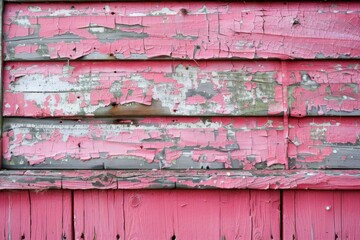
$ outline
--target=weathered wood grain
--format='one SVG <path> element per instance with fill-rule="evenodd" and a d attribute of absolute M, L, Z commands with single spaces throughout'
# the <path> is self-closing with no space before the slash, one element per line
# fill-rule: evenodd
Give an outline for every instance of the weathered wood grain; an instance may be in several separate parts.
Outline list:
<path fill-rule="evenodd" d="M 283 194 L 283 215 L 284 219 L 293 221 L 294 225 L 284 224 L 284 232 L 283 239 L 356 239 L 359 235 L 359 215 L 360 193 L 353 191 L 284 191 Z"/>
<path fill-rule="evenodd" d="M 88 3 L 25 3 L 20 5 L 10 3 L 6 5 L 4 22 L 5 44 L 5 60 L 75 59 L 130 59 L 175 58 L 197 59 L 230 58 L 274 58 L 285 59 L 300 58 L 304 59 L 325 58 L 360 58 L 360 52 L 360 23 L 359 12 L 360 6 L 357 2 L 331 4 L 333 3 L 295 2 L 248 3 L 238 2 L 231 3 L 209 2 L 205 4 L 201 2 L 166 2 L 150 3 L 92 3 L 90 8 Z"/>
<path fill-rule="evenodd" d="M 66 189 L 162 189 L 175 188 L 198 189 L 259 189 L 263 190 L 274 189 L 315 189 L 319 190 L 348 189 L 360 190 L 360 174 L 359 170 L 264 170 L 246 171 L 226 170 L 156 170 L 138 170 L 134 171 L 128 170 L 121 171 L 109 170 L 74 170 L 48 171 L 44 170 L 8 171 L 4 170 L 0 172 L 0 189 Z"/>
<path fill-rule="evenodd" d="M 251 169 L 278 168 L 283 169 L 286 163 L 286 158 L 283 151 L 283 129 L 281 117 L 267 118 L 263 117 L 251 118 L 168 118 L 122 119 L 84 120 L 51 120 L 21 119 L 6 119 L 4 126 L 3 144 L 4 148 L 3 168 L 14 169 L 34 168 L 61 169 L 159 169 L 165 168 L 186 169 L 190 168 L 199 169 L 216 169 L 229 168 L 250 170 Z"/>
<path fill-rule="evenodd" d="M 44 239 L 72 239 L 71 192 L 64 190 L 62 191 L 49 191 L 45 192 L 23 191 L 16 192 L 12 191 L 0 191 L 0 239 L 27 239 L 31 240 Z"/>
<path fill-rule="evenodd" d="M 204 191 L 174 190 L 170 191 L 148 190 L 141 190 L 139 191 L 124 191 L 125 234 L 125 239 L 215 239 L 280 239 L 280 217 L 279 206 L 280 196 L 279 192 L 271 191 Z M 271 218 L 272 224 L 266 224 Z M 156 221 L 153 220 L 156 215 Z"/>
<path fill-rule="evenodd" d="M 313 168 L 317 169 L 322 168 L 345 168 L 349 169 L 354 168 L 360 168 L 360 154 L 359 149 L 360 123 L 358 118 L 322 117 L 316 118 L 290 119 L 289 125 L 290 129 L 289 134 L 289 151 L 288 149 L 289 165 L 290 168 Z"/>
<path fill-rule="evenodd" d="M 328 115 L 345 116 L 360 116 L 360 94 L 359 90 L 360 78 L 359 61 L 300 61 L 298 62 L 287 62 L 286 67 L 287 71 L 285 77 L 289 86 L 288 91 L 290 115 L 295 117 Z"/>
<path fill-rule="evenodd" d="M 74 192 L 74 216 L 74 239 L 124 239 L 124 213 L 123 206 L 124 200 L 123 191 L 111 191 L 113 190 L 101 191 L 97 190 L 85 191 L 78 190 Z"/>
<path fill-rule="evenodd" d="M 281 114 L 284 110 L 279 62 L 246 62 L 232 61 L 226 62 L 214 61 L 197 63 L 188 61 L 178 62 L 160 61 L 134 62 L 98 62 L 58 62 L 54 63 L 44 62 L 11 62 L 6 64 L 4 78 L 4 116 L 13 116 L 45 117 L 52 116 L 123 116 L 186 115 L 199 116 L 212 115 L 268 115 Z"/>

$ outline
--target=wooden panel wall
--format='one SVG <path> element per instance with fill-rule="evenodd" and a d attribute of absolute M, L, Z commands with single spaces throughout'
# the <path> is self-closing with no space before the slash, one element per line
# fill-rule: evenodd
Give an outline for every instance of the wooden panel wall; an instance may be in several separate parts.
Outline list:
<path fill-rule="evenodd" d="M 138 2 L 80 3 L 54 3 L 6 3 L 4 19 L 4 49 L 5 59 L 3 83 L 4 87 L 3 114 L 5 118 L 3 130 L 3 168 L 12 169 L 225 169 L 244 170 L 275 169 L 351 169 L 360 167 L 358 123 L 360 102 L 359 85 L 360 29 L 354 26 L 359 25 L 359 3 L 274 2 L 270 3 L 164 2 L 142 3 Z"/>
<path fill-rule="evenodd" d="M 256 239 L 260 238 L 269 239 L 280 239 L 280 193 L 275 191 L 258 191 L 243 190 L 239 191 L 179 190 L 134 190 L 128 191 L 114 190 L 68 191 L 50 191 L 44 192 L 22 191 L 14 192 L 0 191 L 0 239 L 60 239 L 64 240 L 81 239 L 97 240 L 104 239 L 168 239 Z"/>

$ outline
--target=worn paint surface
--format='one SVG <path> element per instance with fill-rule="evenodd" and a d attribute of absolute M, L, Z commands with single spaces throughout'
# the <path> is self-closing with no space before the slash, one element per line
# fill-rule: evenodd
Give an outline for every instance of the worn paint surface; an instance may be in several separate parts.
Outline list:
<path fill-rule="evenodd" d="M 359 61 L 302 61 L 298 62 L 286 62 L 287 70 L 285 78 L 287 78 L 290 115 L 295 117 L 312 116 L 332 115 L 349 116 L 359 116 L 360 112 L 360 95 L 359 88 L 360 80 Z"/>
<path fill-rule="evenodd" d="M 359 3 L 304 3 L 290 2 L 285 4 L 281 2 L 263 3 L 223 3 L 209 2 L 205 4 L 198 2 L 177 3 L 173 2 L 160 3 L 92 3 L 90 8 L 88 3 L 58 3 L 48 4 L 42 3 L 6 4 L 4 23 L 5 37 L 5 56 L 6 60 L 71 59 L 146 59 L 155 57 L 197 59 L 228 58 L 279 58 L 283 59 L 300 58 L 310 59 L 319 58 L 358 58 L 360 54 L 360 29 L 355 27 L 360 25 L 359 11 L 360 7 Z"/>
<path fill-rule="evenodd" d="M 283 219 L 284 223 L 283 236 L 284 239 L 357 239 L 360 234 L 358 226 L 359 226 L 359 217 L 360 211 L 359 206 L 360 192 L 356 191 L 285 191 L 283 194 Z"/>
<path fill-rule="evenodd" d="M 32 191 L 0 191 L 0 239 L 27 239 L 31 240 L 44 239 L 72 239 L 72 231 L 71 192 L 64 190 L 62 191 L 36 192 Z"/>
<path fill-rule="evenodd" d="M 360 174 L 359 170 L 280 170 L 257 170 L 253 171 L 219 170 L 131 170 L 116 171 L 112 170 L 62 170 L 56 171 L 34 170 L 12 171 L 0 171 L 0 189 L 99 189 L 170 189 L 175 188 L 198 189 L 257 189 L 261 190 L 278 189 L 320 189 L 324 190 L 339 189 L 360 189 Z"/>
<path fill-rule="evenodd" d="M 317 118 L 290 119 L 289 126 L 289 146 L 288 155 L 290 162 L 290 168 L 313 168 L 317 169 L 322 168 L 360 168 L 359 138 L 360 134 L 359 119 L 355 118 L 325 117 L 319 117 Z"/>
<path fill-rule="evenodd" d="M 187 62 L 149 61 L 151 62 L 76 62 L 68 63 L 64 62 L 48 63 L 43 62 L 35 63 L 11 62 L 6 64 L 4 82 L 4 116 L 13 116 L 45 117 L 52 116 L 83 116 L 166 115 L 266 115 L 280 114 L 284 111 L 282 91 L 282 78 L 279 74 L 280 62 L 222 62 L 216 61 L 195 63 Z"/>
<path fill-rule="evenodd" d="M 260 117 L 251 119 L 243 118 L 170 118 L 156 118 L 82 121 L 66 120 L 41 120 L 7 119 L 4 128 L 3 142 L 4 146 L 4 166 L 8 168 L 95 168 L 99 169 L 124 168 L 132 169 L 145 168 L 185 168 L 212 168 L 261 169 L 269 167 L 283 168 L 286 163 L 282 146 L 283 140 L 283 128 L 281 118 L 266 118 Z"/>

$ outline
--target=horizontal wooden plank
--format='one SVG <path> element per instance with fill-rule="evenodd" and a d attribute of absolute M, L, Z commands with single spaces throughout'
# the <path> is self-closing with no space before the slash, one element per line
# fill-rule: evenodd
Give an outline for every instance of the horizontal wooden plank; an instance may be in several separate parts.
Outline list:
<path fill-rule="evenodd" d="M 360 95 L 359 88 L 360 80 L 359 61 L 300 61 L 298 62 L 286 62 L 286 73 L 285 78 L 287 79 L 289 100 L 290 115 L 296 117 L 326 115 L 349 116 L 360 116 Z"/>
<path fill-rule="evenodd" d="M 360 139 L 360 118 L 345 118 L 335 117 L 331 118 L 327 117 L 319 117 L 317 118 L 290 119 L 289 124 L 289 141 L 290 139 L 288 154 L 290 162 L 289 164 L 291 168 L 360 168 L 360 147 L 359 143 Z"/>
<path fill-rule="evenodd" d="M 44 62 L 11 62 L 6 64 L 4 78 L 4 116 L 27 116 L 31 117 L 66 116 L 113 116 L 196 115 L 200 116 L 213 115 L 274 115 L 282 114 L 284 110 L 283 104 L 282 81 L 279 71 L 281 67 L 279 62 L 242 62 L 237 61 L 227 62 L 212 61 L 199 63 L 186 61 L 180 62 L 161 61 L 133 62 L 58 62 L 54 63 Z"/>
<path fill-rule="evenodd" d="M 235 2 L 231 3 L 211 2 L 190 2 L 118 3 L 92 3 L 90 8 L 88 3 L 42 3 L 6 4 L 4 21 L 5 51 L 6 60 L 74 59 L 140 59 L 163 58 L 200 59 L 227 58 L 270 58 L 287 59 L 300 58 L 304 59 L 325 58 L 360 58 L 360 20 L 359 16 L 360 4 L 356 2 L 339 3 L 289 2 L 253 3 Z"/>
<path fill-rule="evenodd" d="M 185 118 L 167 118 L 128 119 L 70 120 L 6 119 L 4 123 L 3 146 L 3 167 L 11 169 L 27 168 L 70 169 L 147 169 L 174 168 L 178 169 L 197 168 L 211 169 L 228 168 L 242 169 L 285 168 L 286 160 L 284 148 L 284 133 L 281 117 L 271 118 L 262 117 L 250 118 L 197 118 L 193 117 Z"/>
<path fill-rule="evenodd" d="M 339 189 L 360 190 L 360 170 L 263 170 L 247 171 L 225 170 L 140 170 L 133 171 L 129 170 L 118 171 L 112 170 L 64 170 L 60 171 L 38 170 L 4 170 L 0 172 L 0 189 L 111 189 L 156 189 L 171 188 L 204 189 L 260 189 L 264 190 L 269 189 L 313 189 L 322 190 Z"/>

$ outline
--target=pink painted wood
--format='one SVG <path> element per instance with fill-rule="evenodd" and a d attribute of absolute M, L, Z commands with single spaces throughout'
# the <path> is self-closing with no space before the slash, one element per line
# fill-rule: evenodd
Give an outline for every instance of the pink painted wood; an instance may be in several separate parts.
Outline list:
<path fill-rule="evenodd" d="M 237 118 L 222 117 L 205 119 L 192 117 L 184 118 L 175 118 L 165 117 L 163 118 L 128 119 L 113 120 L 111 119 L 87 121 L 60 120 L 24 120 L 8 119 L 4 126 L 5 131 L 3 137 L 4 155 L 3 164 L 4 168 L 38 168 L 77 169 L 81 168 L 116 169 L 160 169 L 165 168 L 186 169 L 190 168 L 207 169 L 231 168 L 248 170 L 253 169 L 263 169 L 271 166 L 280 168 L 284 168 L 286 161 L 283 149 L 283 134 L 282 118 L 277 117 Z"/>
<path fill-rule="evenodd" d="M 358 16 L 360 7 L 356 2 L 339 3 L 335 4 L 329 3 L 294 2 L 248 3 L 239 2 L 229 3 L 207 2 L 209 3 L 191 2 L 181 3 L 173 2 L 141 3 L 92 3 L 90 8 L 88 3 L 48 3 L 8 4 L 5 8 L 4 26 L 5 38 L 5 55 L 7 60 L 66 59 L 147 59 L 156 57 L 200 59 L 225 58 L 278 58 L 282 59 L 303 58 L 307 59 L 322 58 L 356 58 L 360 57 L 359 29 L 355 27 L 360 24 Z"/>
<path fill-rule="evenodd" d="M 11 62 L 6 64 L 4 80 L 4 116 L 34 117 L 65 116 L 135 116 L 177 115 L 181 116 L 230 115 L 278 115 L 283 113 L 286 108 L 283 104 L 282 78 L 280 74 L 280 62 L 253 62 L 235 61 L 223 62 L 219 61 L 201 62 L 148 61 L 144 62 L 98 62 L 74 62 L 70 63 L 48 62 Z"/>
<path fill-rule="evenodd" d="M 359 236 L 358 219 L 359 214 L 360 194 L 359 192 L 349 191 L 284 191 L 283 196 L 283 219 L 284 223 L 283 227 L 284 239 L 355 239 Z"/>
<path fill-rule="evenodd" d="M 31 240 L 44 239 L 72 239 L 71 202 L 71 192 L 64 190 L 62 191 L 36 192 L 30 191 L 24 191 L 14 192 L 4 191 L 0 192 L 0 239 L 27 239 Z"/>
<path fill-rule="evenodd" d="M 317 118 L 290 119 L 289 126 L 290 126 L 289 137 L 290 142 L 288 154 L 290 159 L 290 168 L 313 168 L 317 169 L 322 168 L 360 168 L 359 141 L 360 132 L 359 123 L 359 119 L 355 118 L 327 117 L 319 117 Z"/>
<path fill-rule="evenodd" d="M 246 191 L 187 191 L 183 190 L 171 191 L 145 191 L 125 191 L 125 229 L 126 239 L 173 239 L 222 239 L 256 239 L 260 238 L 267 239 L 280 239 L 280 222 L 279 199 L 279 192 Z M 273 224 L 265 224 L 270 218 Z"/>
<path fill-rule="evenodd" d="M 350 116 L 358 116 L 360 113 L 360 97 L 359 88 L 360 82 L 359 61 L 301 61 L 297 62 L 286 62 L 286 73 L 285 78 L 287 79 L 289 100 L 290 115 L 295 117 L 331 115 Z"/>
<path fill-rule="evenodd" d="M 79 191 L 74 191 L 74 217 L 74 225 L 75 239 L 124 239 L 124 232 L 123 195 L 123 191 L 114 191 L 110 190 L 104 191 L 95 190 L 89 191 Z"/>

